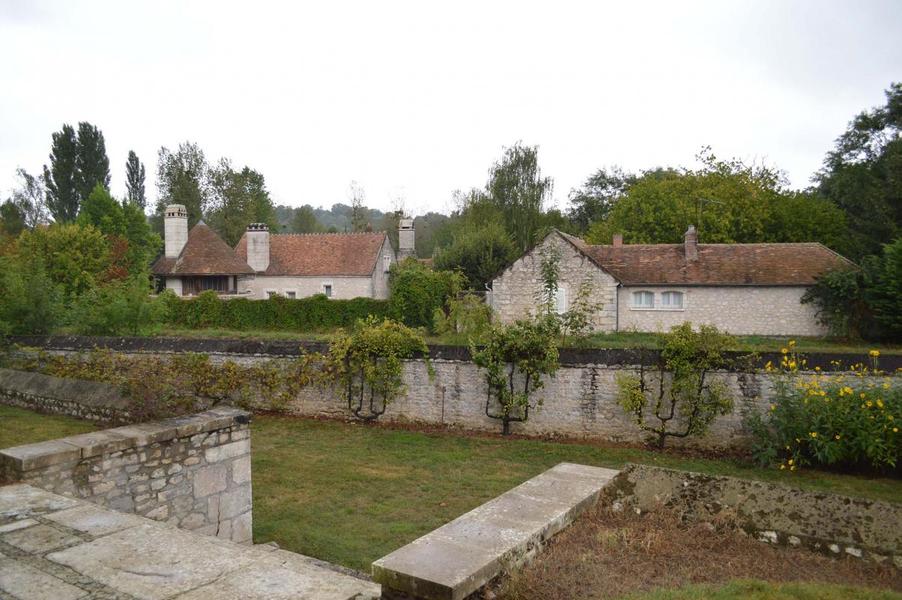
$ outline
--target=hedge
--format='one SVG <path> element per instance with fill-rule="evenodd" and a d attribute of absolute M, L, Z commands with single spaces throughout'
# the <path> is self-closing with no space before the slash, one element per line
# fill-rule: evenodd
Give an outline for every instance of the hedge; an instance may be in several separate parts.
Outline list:
<path fill-rule="evenodd" d="M 168 314 L 166 322 L 172 326 L 196 329 L 205 328 L 218 328 L 240 330 L 254 329 L 275 330 L 318 331 L 351 326 L 358 320 L 373 315 L 381 319 L 389 315 L 388 301 L 365 298 L 356 298 L 347 300 L 329 299 L 323 294 L 295 300 L 277 296 L 264 300 L 253 300 L 242 298 L 222 300 L 213 292 L 204 292 L 194 299 L 181 299 L 173 295 L 164 296 Z"/>

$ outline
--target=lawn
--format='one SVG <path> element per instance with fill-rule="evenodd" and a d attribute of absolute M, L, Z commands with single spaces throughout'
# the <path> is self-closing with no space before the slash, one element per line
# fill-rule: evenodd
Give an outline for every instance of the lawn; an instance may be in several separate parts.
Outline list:
<path fill-rule="evenodd" d="M 807 470 L 790 475 L 775 469 L 759 469 L 729 461 L 684 457 L 672 454 L 659 454 L 643 449 L 484 436 L 476 437 L 445 432 L 428 433 L 337 422 L 272 416 L 256 416 L 252 426 L 255 542 L 275 541 L 288 549 L 367 572 L 373 561 L 556 464 L 565 461 L 617 468 L 630 461 L 703 472 L 777 481 L 809 489 L 895 501 L 902 497 L 902 480 L 860 477 Z"/>
<path fill-rule="evenodd" d="M 810 583 L 798 583 L 780 584 L 754 580 L 732 581 L 725 586 L 715 585 L 696 585 L 675 589 L 664 589 L 646 593 L 628 596 L 622 600 L 697 600 L 701 598 L 708 600 L 902 600 L 902 594 L 888 590 L 879 590 L 857 587 Z"/>
<path fill-rule="evenodd" d="M 186 329 L 166 328 L 156 334 L 161 336 L 195 338 L 216 338 L 285 341 L 295 340 L 302 341 L 328 341 L 331 336 L 330 332 L 308 332 L 257 330 L 234 330 L 213 328 L 205 329 Z M 861 354 L 864 359 L 870 349 L 877 349 L 886 354 L 902 354 L 902 346 L 898 345 L 832 339 L 796 337 L 796 350 L 800 352 L 824 352 Z M 657 347 L 658 341 L 656 334 L 637 332 L 597 333 L 579 343 L 579 347 L 600 348 L 622 348 Z M 750 352 L 776 352 L 787 345 L 790 337 L 738 336 L 739 350 Z M 468 340 L 458 335 L 427 336 L 428 344 L 467 345 Z"/>
<path fill-rule="evenodd" d="M 83 433 L 97 429 L 96 425 L 91 422 L 64 416 L 42 415 L 18 408 L 0 405 L 0 448 L 4 448 L 54 439 Z"/>

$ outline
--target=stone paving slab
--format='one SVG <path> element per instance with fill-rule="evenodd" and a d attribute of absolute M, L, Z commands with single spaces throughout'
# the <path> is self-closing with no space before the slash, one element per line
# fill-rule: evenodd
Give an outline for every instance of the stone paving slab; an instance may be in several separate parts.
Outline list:
<path fill-rule="evenodd" d="M 214 600 L 237 598 L 252 600 L 304 599 L 315 600 L 362 600 L 379 598 L 381 590 L 379 585 L 325 567 L 315 559 L 272 548 L 241 545 L 227 540 L 198 534 L 134 515 L 117 513 L 86 502 L 62 497 L 24 484 L 0 487 L 0 598 L 12 597 L 27 600 L 74 600 L 80 598 L 119 598 L 133 600 Z"/>
<path fill-rule="evenodd" d="M 614 470 L 566 463 L 562 463 L 373 563 L 373 577 L 390 593 L 398 593 L 430 600 L 463 600 L 501 573 L 530 559 L 546 540 L 564 528 L 581 512 L 595 503 L 601 490 L 619 472 Z"/>

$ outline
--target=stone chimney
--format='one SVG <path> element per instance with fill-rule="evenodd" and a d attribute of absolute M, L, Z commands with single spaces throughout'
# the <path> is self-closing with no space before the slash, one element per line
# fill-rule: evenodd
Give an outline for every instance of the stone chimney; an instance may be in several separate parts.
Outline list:
<path fill-rule="evenodd" d="M 613 247 L 618 247 L 618 248 L 623 246 L 623 235 L 620 233 L 617 233 L 613 234 Z"/>
<path fill-rule="evenodd" d="M 697 233 L 694 225 L 689 225 L 689 226 L 684 236 L 684 247 L 685 257 L 687 261 L 694 261 L 698 259 L 698 251 L 697 247 L 698 241 Z"/>
<path fill-rule="evenodd" d="M 247 243 L 247 262 L 250 267 L 258 272 L 263 272 L 268 268 L 270 261 L 270 235 L 268 227 L 265 223 L 252 223 L 248 225 L 246 233 Z"/>
<path fill-rule="evenodd" d="M 188 235 L 188 218 L 186 206 L 178 204 L 167 205 L 164 214 L 164 256 L 167 258 L 177 258 L 186 244 Z"/>
<path fill-rule="evenodd" d="M 402 218 L 399 220 L 398 241 L 398 261 L 408 257 L 415 257 L 415 238 L 414 221 L 410 218 Z"/>

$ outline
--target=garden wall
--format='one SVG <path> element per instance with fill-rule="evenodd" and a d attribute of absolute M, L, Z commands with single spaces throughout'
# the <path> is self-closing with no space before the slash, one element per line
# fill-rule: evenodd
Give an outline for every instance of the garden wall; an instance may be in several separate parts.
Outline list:
<path fill-rule="evenodd" d="M 616 375 L 627 369 L 635 369 L 640 363 L 651 364 L 657 359 L 655 352 L 632 350 L 594 350 L 562 349 L 561 367 L 536 396 L 543 404 L 540 410 L 531 412 L 529 422 L 513 424 L 513 432 L 530 435 L 555 435 L 626 442 L 643 441 L 645 436 L 628 418 L 616 401 L 617 392 Z M 483 375 L 470 358 L 466 347 L 434 346 L 429 349 L 436 376 L 430 380 L 424 360 L 406 360 L 403 373 L 408 392 L 389 407 L 381 419 L 387 421 L 406 421 L 479 430 L 500 431 L 500 422 L 485 416 L 486 387 Z M 34 337 L 16 339 L 21 343 L 55 353 L 70 354 L 96 347 L 110 348 L 130 355 L 165 354 L 184 352 L 205 352 L 215 360 L 232 360 L 242 364 L 271 360 L 288 360 L 304 351 L 326 351 L 323 344 L 291 342 L 259 342 L 240 340 L 201 340 L 174 338 L 133 338 Z M 767 407 L 773 395 L 773 378 L 765 373 L 725 371 L 712 375 L 726 383 L 736 399 L 733 413 L 716 420 L 705 438 L 681 442 L 711 447 L 741 446 L 747 435 L 742 421 L 747 412 Z M 347 405 L 334 390 L 312 386 L 305 389 L 284 409 L 290 413 L 307 416 L 348 417 Z M 819 366 L 825 371 L 836 369 L 835 361 L 847 365 L 863 360 L 859 355 L 818 354 L 807 356 L 810 367 Z M 881 367 L 891 371 L 902 364 L 899 356 L 881 357 Z M 769 360 L 779 364 L 779 355 L 764 354 L 757 358 L 761 364 Z"/>
<path fill-rule="evenodd" d="M 686 521 L 708 521 L 720 519 L 733 523 L 763 542 L 805 547 L 833 555 L 843 554 L 880 561 L 891 560 L 902 569 L 902 505 L 893 503 L 799 490 L 772 483 L 679 471 L 644 465 L 629 465 L 604 490 L 603 495 L 617 509 L 635 509 L 647 512 L 663 505 L 674 510 Z"/>
<path fill-rule="evenodd" d="M 110 423 L 114 422 L 123 423 L 128 421 L 127 401 L 113 385 L 90 381 L 67 379 L 49 376 L 37 373 L 0 368 L 0 404 L 15 406 L 42 413 L 63 414 L 89 420 Z"/>
<path fill-rule="evenodd" d="M 243 543 L 251 543 L 252 510 L 249 414 L 235 408 L 221 407 L 194 415 L 111 429 L 0 450 L 0 480 L 25 483 L 55 493 L 78 498 L 121 512 L 136 514 L 186 529 Z"/>

